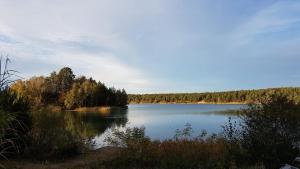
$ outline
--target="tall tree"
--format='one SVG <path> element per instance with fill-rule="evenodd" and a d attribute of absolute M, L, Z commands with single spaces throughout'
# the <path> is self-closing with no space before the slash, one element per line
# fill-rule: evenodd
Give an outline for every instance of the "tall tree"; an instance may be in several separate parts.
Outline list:
<path fill-rule="evenodd" d="M 62 68 L 59 72 L 57 76 L 58 78 L 59 85 L 59 89 L 60 93 L 64 93 L 69 90 L 72 86 L 75 76 L 73 73 L 72 69 L 68 67 L 63 67 L 65 68 Z"/>
<path fill-rule="evenodd" d="M 65 67 L 61 69 L 57 75 L 59 90 L 59 95 L 58 102 L 62 105 L 64 104 L 65 96 L 66 92 L 71 89 L 72 85 L 74 81 L 75 75 L 73 73 L 72 69 L 68 67 Z"/>

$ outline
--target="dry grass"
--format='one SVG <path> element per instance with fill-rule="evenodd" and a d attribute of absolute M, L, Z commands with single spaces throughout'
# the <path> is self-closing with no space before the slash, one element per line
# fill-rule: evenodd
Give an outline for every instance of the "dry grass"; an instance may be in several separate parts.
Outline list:
<path fill-rule="evenodd" d="M 91 169 L 95 167 L 98 168 L 103 168 L 99 164 L 103 161 L 108 161 L 115 157 L 118 153 L 120 149 L 119 148 L 111 147 L 105 147 L 103 148 L 85 153 L 73 158 L 67 159 L 65 161 L 59 162 L 46 162 L 48 161 L 40 162 L 34 162 L 29 160 L 19 159 L 14 159 L 7 161 L 1 161 L 6 167 L 8 169 Z"/>
<path fill-rule="evenodd" d="M 101 107 L 85 107 L 77 108 L 71 111 L 82 112 L 94 112 L 105 113 L 109 113 L 112 108 L 108 106 L 105 106 Z"/>

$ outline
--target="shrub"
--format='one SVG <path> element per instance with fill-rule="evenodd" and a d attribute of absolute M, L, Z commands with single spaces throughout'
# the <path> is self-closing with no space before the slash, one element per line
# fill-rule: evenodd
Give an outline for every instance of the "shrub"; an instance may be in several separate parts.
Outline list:
<path fill-rule="evenodd" d="M 114 131 L 107 141 L 110 143 L 123 147 L 118 157 L 113 160 L 113 161 L 105 163 L 106 166 L 114 168 L 172 168 L 176 169 L 191 168 L 189 169 L 198 168 L 204 168 L 208 169 L 213 168 L 226 168 L 230 164 L 226 162 L 227 150 L 225 145 L 224 139 L 217 137 L 207 137 L 203 133 L 201 137 L 192 138 L 188 136 L 191 129 L 188 124 L 187 127 L 181 131 L 177 132 L 176 139 L 171 139 L 163 141 L 152 141 L 147 137 L 145 135 L 145 128 L 128 128 L 124 131 Z"/>
<path fill-rule="evenodd" d="M 277 168 L 286 163 L 291 163 L 295 157 L 300 154 L 300 105 L 289 99 L 283 95 L 271 95 L 261 100 L 261 104 L 249 105 L 249 109 L 245 109 L 242 116 L 243 122 L 238 126 L 230 122 L 224 127 L 224 136 L 227 142 L 231 157 L 235 159 L 239 163 L 258 164 L 258 163 L 262 164 L 267 168 Z"/>

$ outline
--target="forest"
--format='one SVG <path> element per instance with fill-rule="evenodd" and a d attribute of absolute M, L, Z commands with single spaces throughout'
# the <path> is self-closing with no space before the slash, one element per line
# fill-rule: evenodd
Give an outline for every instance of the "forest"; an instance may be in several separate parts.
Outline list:
<path fill-rule="evenodd" d="M 251 103 L 259 103 L 264 96 L 269 95 L 275 94 L 280 95 L 286 95 L 289 99 L 293 100 L 298 103 L 300 102 L 300 87 L 288 87 L 284 88 L 271 88 L 265 89 L 247 90 L 220 92 L 195 93 L 184 93 L 162 94 L 131 94 L 128 99 L 129 103 L 137 103 L 135 104 L 142 103 L 246 103 L 244 104 Z"/>
<path fill-rule="evenodd" d="M 19 80 L 14 83 L 9 87 L 11 92 L 15 94 L 18 99 L 24 99 L 28 101 L 31 108 L 35 108 L 50 105 L 59 106 L 65 109 L 73 109 L 81 107 L 108 106 L 126 106 L 128 97 L 126 92 L 123 88 L 122 90 L 111 87 L 108 88 L 104 83 L 98 82 L 92 78 L 87 78 L 84 76 L 75 77 L 75 76 L 71 68 L 65 67 L 56 72 L 52 72 L 48 77 L 40 76 L 33 77 L 28 80 Z"/>

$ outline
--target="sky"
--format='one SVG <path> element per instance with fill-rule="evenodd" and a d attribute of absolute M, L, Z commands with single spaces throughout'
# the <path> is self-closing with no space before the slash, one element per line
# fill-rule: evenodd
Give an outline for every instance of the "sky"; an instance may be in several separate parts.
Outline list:
<path fill-rule="evenodd" d="M 0 0 L 0 54 L 10 56 L 12 68 L 19 71 L 21 76 L 27 79 L 33 76 L 42 75 L 47 76 L 53 71 L 66 66 L 71 67 L 76 75 L 83 75 L 90 76 L 103 82 L 107 85 L 126 89 L 128 93 L 164 93 L 221 91 L 277 87 L 300 86 L 300 0 L 294 0 L 62 0 Z"/>

